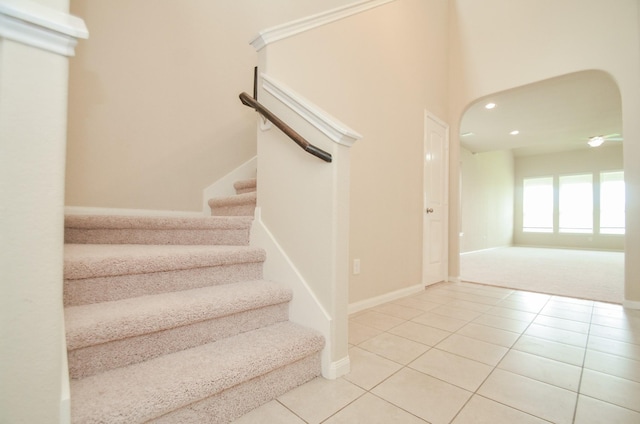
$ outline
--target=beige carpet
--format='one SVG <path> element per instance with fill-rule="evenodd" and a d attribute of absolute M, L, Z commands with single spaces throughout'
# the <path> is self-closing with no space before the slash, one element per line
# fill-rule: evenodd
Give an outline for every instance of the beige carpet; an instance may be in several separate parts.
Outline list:
<path fill-rule="evenodd" d="M 551 294 L 616 303 L 622 303 L 624 299 L 624 253 L 620 252 L 520 247 L 508 247 L 461 254 L 461 280 L 485 284 Z"/>

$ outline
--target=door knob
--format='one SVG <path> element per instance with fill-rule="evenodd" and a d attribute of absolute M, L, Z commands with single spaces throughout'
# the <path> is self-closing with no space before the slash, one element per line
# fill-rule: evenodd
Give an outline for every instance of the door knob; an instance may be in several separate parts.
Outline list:
<path fill-rule="evenodd" d="M 433 208 L 427 208 L 426 211 L 427 214 L 432 213 L 434 212 Z"/>

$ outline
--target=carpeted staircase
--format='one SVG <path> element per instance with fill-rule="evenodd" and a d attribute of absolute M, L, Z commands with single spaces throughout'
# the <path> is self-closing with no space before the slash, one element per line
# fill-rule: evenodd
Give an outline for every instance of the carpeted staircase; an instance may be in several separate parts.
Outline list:
<path fill-rule="evenodd" d="M 278 283 L 262 280 L 263 250 L 249 246 L 249 234 L 255 207 L 255 179 L 235 184 L 237 195 L 209 201 L 213 216 L 197 218 L 101 216 L 68 215 L 65 219 L 65 321 L 71 383 L 72 423 L 226 423 L 320 374 L 320 352 L 325 342 L 320 334 L 288 321 L 288 304 L 292 297 L 290 289 Z"/>

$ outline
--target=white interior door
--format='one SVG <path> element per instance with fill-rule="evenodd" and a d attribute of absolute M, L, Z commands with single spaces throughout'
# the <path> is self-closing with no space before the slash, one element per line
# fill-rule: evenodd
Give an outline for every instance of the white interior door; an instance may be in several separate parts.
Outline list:
<path fill-rule="evenodd" d="M 448 126 L 434 116 L 425 111 L 424 146 L 424 170 L 423 174 L 424 182 L 423 241 L 423 282 L 424 286 L 447 280 L 448 270 L 448 132 Z"/>

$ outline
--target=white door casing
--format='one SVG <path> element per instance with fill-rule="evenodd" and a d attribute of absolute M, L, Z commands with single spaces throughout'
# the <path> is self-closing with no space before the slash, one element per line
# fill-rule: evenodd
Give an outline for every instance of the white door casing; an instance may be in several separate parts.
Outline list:
<path fill-rule="evenodd" d="M 448 270 L 448 167 L 449 145 L 449 126 L 425 110 L 424 121 L 424 155 L 423 188 L 424 192 L 423 227 L 423 285 L 426 286 L 447 280 Z"/>

